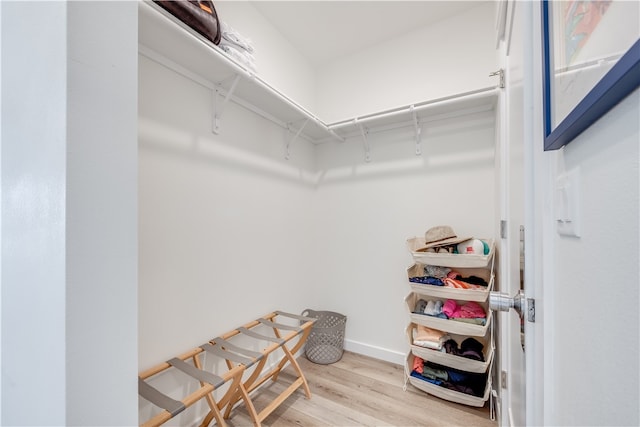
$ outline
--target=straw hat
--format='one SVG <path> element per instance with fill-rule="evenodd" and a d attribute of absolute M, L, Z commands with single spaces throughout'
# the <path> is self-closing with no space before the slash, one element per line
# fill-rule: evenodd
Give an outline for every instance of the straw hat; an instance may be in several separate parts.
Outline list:
<path fill-rule="evenodd" d="M 439 226 L 433 227 L 426 231 L 425 236 L 425 247 L 417 250 L 420 251 L 424 251 L 430 248 L 433 248 L 457 244 L 470 239 L 469 237 L 458 237 L 455 233 L 452 227 L 444 225 L 445 226 Z"/>

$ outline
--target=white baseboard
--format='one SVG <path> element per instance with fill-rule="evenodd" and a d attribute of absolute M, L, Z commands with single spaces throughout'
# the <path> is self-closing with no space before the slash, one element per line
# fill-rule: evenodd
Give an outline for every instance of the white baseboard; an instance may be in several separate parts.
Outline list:
<path fill-rule="evenodd" d="M 406 352 L 404 353 L 367 344 L 351 340 L 345 339 L 344 344 L 344 350 L 360 354 L 392 363 L 400 365 L 404 365 L 406 358 Z"/>

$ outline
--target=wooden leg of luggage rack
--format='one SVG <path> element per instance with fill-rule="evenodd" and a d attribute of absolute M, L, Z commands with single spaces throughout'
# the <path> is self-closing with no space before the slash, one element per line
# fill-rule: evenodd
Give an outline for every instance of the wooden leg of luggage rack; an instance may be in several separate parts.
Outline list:
<path fill-rule="evenodd" d="M 234 406 L 242 398 L 246 403 L 247 409 L 255 426 L 260 427 L 262 421 L 266 418 L 292 394 L 302 385 L 307 398 L 311 397 L 310 390 L 299 365 L 286 345 L 290 341 L 297 336 L 302 341 L 308 336 L 309 328 L 314 321 L 309 322 L 302 327 L 276 323 L 272 321 L 279 312 L 275 312 L 243 326 L 222 336 L 220 341 L 229 345 L 226 340 L 240 334 L 244 336 L 272 343 L 260 352 L 260 360 L 256 365 L 252 366 L 253 370 L 247 379 L 240 384 L 235 394 L 229 402 L 225 411 L 225 418 L 229 417 Z M 296 380 L 262 410 L 258 412 L 248 395 L 270 379 L 276 381 L 280 372 L 285 367 L 287 360 L 291 363 L 297 375 Z M 268 372 L 264 372 L 269 355 L 278 349 L 282 349 L 283 353 L 282 359 L 277 362 L 276 367 Z M 273 330 L 273 336 L 266 335 L 251 330 L 259 325 L 268 326 Z M 281 333 L 280 329 L 292 331 L 284 337 Z M 248 350 L 235 347 L 234 351 L 242 353 Z M 304 343 L 298 342 L 293 348 L 297 350 Z M 228 366 L 232 366 L 231 360 L 227 360 Z"/>
<path fill-rule="evenodd" d="M 261 427 L 261 420 L 249 395 L 247 389 L 247 385 L 250 386 L 260 374 L 268 358 L 264 357 L 260 361 L 255 367 L 251 376 L 245 381 L 239 384 L 234 394 L 229 400 L 225 409 L 224 418 L 228 419 L 235 404 L 242 399 L 245 403 L 247 411 L 253 422 L 255 427 Z M 232 362 L 227 361 L 228 365 Z"/>
<path fill-rule="evenodd" d="M 141 423 L 142 427 L 155 427 L 160 426 L 200 400 L 205 399 L 208 403 L 213 413 L 211 419 L 216 418 L 218 425 L 226 427 L 226 423 L 220 413 L 219 408 L 224 406 L 240 385 L 245 366 L 241 365 L 234 367 L 221 376 L 203 370 L 200 361 L 200 354 L 204 352 L 202 348 L 197 348 L 156 366 L 139 374 L 139 394 L 146 400 L 163 409 L 160 413 Z M 200 383 L 200 388 L 178 401 L 171 398 L 147 383 L 147 379 L 169 369 L 180 371 Z M 229 388 L 221 400 L 216 403 L 211 393 L 225 383 L 229 383 Z M 186 362 L 189 358 L 193 360 L 193 365 Z"/>
<path fill-rule="evenodd" d="M 294 345 L 293 350 L 289 350 L 286 343 L 282 345 L 282 349 L 285 354 L 272 374 L 272 380 L 276 382 L 279 374 L 286 364 L 287 360 L 291 364 L 298 376 L 295 384 L 302 385 L 307 399 L 311 399 L 311 392 L 305 377 L 300 366 L 294 356 L 294 355 L 305 341 L 311 329 L 309 326 L 303 332 L 295 346 Z M 280 332 L 274 327 L 274 332 L 277 337 L 280 337 Z"/>
<path fill-rule="evenodd" d="M 227 425 L 220 409 L 224 407 L 235 393 L 241 383 L 242 375 L 244 371 L 244 367 L 240 366 L 232 367 L 227 374 L 231 382 L 227 390 L 221 398 L 216 402 L 211 392 L 205 397 L 210 409 L 209 413 L 205 417 L 200 425 L 202 427 L 208 426 L 215 417 L 218 426 L 227 427 Z M 201 363 L 198 357 L 194 357 L 194 364 L 198 369 L 202 369 Z"/>

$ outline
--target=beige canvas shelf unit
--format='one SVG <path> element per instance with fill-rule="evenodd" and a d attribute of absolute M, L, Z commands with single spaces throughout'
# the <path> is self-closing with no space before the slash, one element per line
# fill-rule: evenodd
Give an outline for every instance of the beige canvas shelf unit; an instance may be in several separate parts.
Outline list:
<path fill-rule="evenodd" d="M 409 282 L 412 292 L 404 298 L 412 322 L 407 326 L 406 333 L 410 349 L 406 361 L 406 380 L 422 391 L 449 401 L 482 408 L 491 395 L 491 382 L 495 348 L 492 323 L 493 317 L 488 304 L 489 293 L 494 285 L 495 245 L 492 239 L 484 239 L 489 245 L 489 253 L 485 255 L 432 253 L 418 251 L 425 245 L 424 238 L 416 237 L 407 240 L 407 247 L 416 263 L 407 269 L 407 280 L 422 275 L 425 265 L 429 265 L 452 268 L 464 277 L 477 276 L 485 280 L 488 285 L 486 289 L 459 289 L 433 285 Z M 411 375 L 414 357 L 419 357 L 426 361 L 450 368 L 475 374 L 487 374 L 487 379 L 482 396 L 471 395 L 439 386 Z M 483 344 L 484 361 L 474 360 L 432 349 L 421 347 L 413 344 L 413 334 L 417 324 L 445 332 L 459 344 L 465 339 L 471 337 Z M 470 324 L 450 319 L 446 319 L 412 312 L 420 298 L 426 301 L 453 299 L 460 305 L 472 301 L 481 305 L 487 314 L 485 325 Z"/>
<path fill-rule="evenodd" d="M 484 357 L 484 361 L 466 358 L 440 351 L 415 345 L 412 344 L 413 336 L 413 332 L 417 326 L 415 323 L 411 323 L 406 330 L 408 340 L 410 344 L 411 353 L 423 359 L 437 364 L 472 373 L 483 373 L 487 371 L 493 358 L 494 348 L 490 335 L 483 337 L 477 337 L 477 340 L 484 345 L 483 353 Z M 469 336 L 449 333 L 447 335 L 459 343 Z"/>
<path fill-rule="evenodd" d="M 489 296 L 489 292 L 493 289 L 495 278 L 491 270 L 484 268 L 456 268 L 456 271 L 460 272 L 464 277 L 475 276 L 482 278 L 489 284 L 485 289 L 472 289 L 468 290 L 427 285 L 410 281 L 411 290 L 418 294 L 423 294 L 427 286 L 428 295 L 434 297 L 441 299 L 450 299 L 466 301 L 485 302 Z M 416 263 L 407 269 L 407 275 L 410 280 L 415 277 L 421 276 L 424 269 L 424 264 L 420 264 Z"/>
<path fill-rule="evenodd" d="M 489 376 L 482 396 L 476 396 L 455 391 L 419 379 L 408 375 L 408 381 L 417 388 L 431 395 L 450 401 L 470 406 L 478 407 L 482 407 L 490 397 L 492 385 L 491 374 Z M 406 361 L 406 366 L 407 372 L 410 372 L 415 355 L 412 353 L 408 353 Z"/>

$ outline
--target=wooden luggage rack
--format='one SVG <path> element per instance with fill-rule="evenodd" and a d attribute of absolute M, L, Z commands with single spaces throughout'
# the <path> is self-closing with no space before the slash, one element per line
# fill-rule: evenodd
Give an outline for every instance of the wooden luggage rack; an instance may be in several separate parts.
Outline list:
<path fill-rule="evenodd" d="M 260 427 L 262 421 L 302 385 L 307 398 L 311 397 L 310 389 L 299 365 L 294 356 L 304 344 L 316 319 L 280 311 L 276 311 L 213 339 L 199 347 L 139 374 L 139 395 L 163 410 L 140 425 L 146 427 L 159 426 L 202 399 L 206 399 L 210 410 L 201 423 L 201 427 L 208 426 L 214 418 L 219 426 L 225 426 L 233 408 L 242 399 L 255 426 Z M 171 368 L 184 373 L 191 381 L 196 380 L 201 384 L 198 389 L 180 400 L 175 400 L 148 384 L 147 379 Z M 288 361 L 298 376 L 288 387 L 260 412 L 256 410 L 249 394 L 271 378 L 275 382 Z M 228 370 L 220 376 L 202 369 L 203 363 L 201 359 L 204 354 L 225 362 Z M 269 343 L 263 350 L 257 351 L 236 344 L 239 339 Z M 271 370 L 263 372 L 271 354 L 280 351 L 281 357 Z M 225 384 L 229 385 L 217 402 L 213 396 L 213 392 Z M 281 318 L 288 319 L 289 323 L 280 323 Z M 188 358 L 192 360 L 193 364 L 187 363 Z M 297 324 L 291 324 L 293 319 Z"/>

